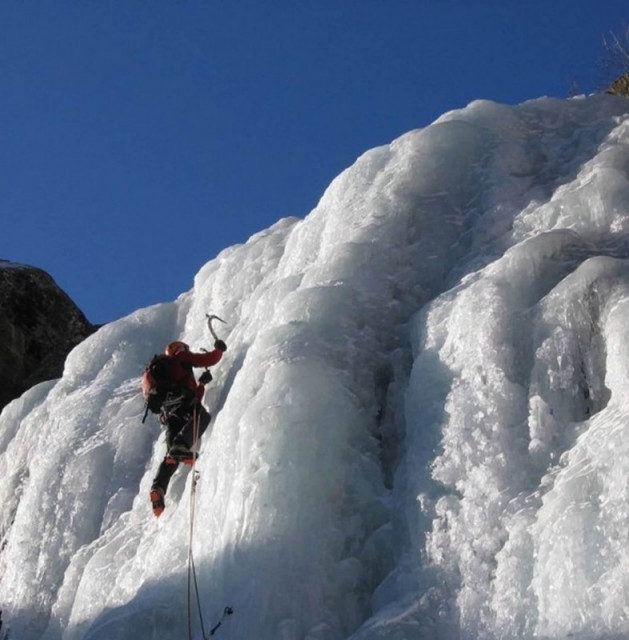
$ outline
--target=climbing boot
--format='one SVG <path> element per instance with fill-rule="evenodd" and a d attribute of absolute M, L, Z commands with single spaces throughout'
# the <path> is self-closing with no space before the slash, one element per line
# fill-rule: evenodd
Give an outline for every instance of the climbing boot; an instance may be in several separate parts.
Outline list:
<path fill-rule="evenodd" d="M 166 464 L 172 464 L 183 463 L 189 466 L 193 465 L 198 456 L 198 454 L 194 452 L 186 446 L 181 444 L 174 444 L 169 450 L 166 457 Z"/>
<path fill-rule="evenodd" d="M 154 486 L 150 492 L 150 498 L 154 515 L 158 517 L 162 514 L 165 508 L 164 493 L 163 489 L 158 486 Z"/>

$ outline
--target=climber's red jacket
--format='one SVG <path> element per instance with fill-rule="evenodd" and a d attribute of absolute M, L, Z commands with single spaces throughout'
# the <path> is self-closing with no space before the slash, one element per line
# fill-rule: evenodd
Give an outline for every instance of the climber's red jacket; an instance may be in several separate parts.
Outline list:
<path fill-rule="evenodd" d="M 186 350 L 180 351 L 171 357 L 173 364 L 173 376 L 175 381 L 195 392 L 197 398 L 201 400 L 203 396 L 205 388 L 203 384 L 197 382 L 193 372 L 193 367 L 209 367 L 215 365 L 221 360 L 223 353 L 220 349 L 215 349 L 210 352 L 196 353 Z"/>

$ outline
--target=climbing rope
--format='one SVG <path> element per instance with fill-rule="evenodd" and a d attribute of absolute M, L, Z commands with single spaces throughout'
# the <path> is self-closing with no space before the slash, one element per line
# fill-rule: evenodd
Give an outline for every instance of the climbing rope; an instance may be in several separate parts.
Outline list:
<path fill-rule="evenodd" d="M 193 603 L 192 591 L 194 590 L 196 603 L 203 640 L 207 640 L 209 637 L 214 635 L 226 617 L 233 614 L 233 609 L 230 607 L 225 607 L 223 614 L 219 621 L 214 626 L 206 636 L 206 634 L 203 616 L 193 551 L 193 541 L 196 500 L 196 488 L 199 476 L 196 468 L 199 421 L 199 417 L 196 404 L 193 413 L 193 449 L 192 476 L 190 496 L 189 530 L 188 551 L 188 574 L 187 597 L 187 618 L 188 640 L 192 640 L 193 636 L 192 627 L 192 601 Z"/>
<path fill-rule="evenodd" d="M 226 606 L 222 616 L 206 636 L 203 617 L 193 552 L 193 541 L 196 499 L 196 488 L 199 475 L 195 468 L 198 454 L 199 420 L 198 404 L 194 404 L 193 413 L 193 445 L 192 478 L 191 482 L 189 524 L 188 558 L 188 601 L 187 605 L 188 621 L 188 640 L 192 640 L 193 636 L 192 631 L 192 590 L 194 589 L 202 636 L 204 640 L 215 634 L 225 618 L 233 613 L 233 609 Z M 213 319 L 224 323 L 225 321 L 215 315 L 206 314 L 208 328 L 216 342 L 219 339 L 212 325 Z M 207 368 L 205 372 L 209 375 Z"/>
<path fill-rule="evenodd" d="M 196 403 L 193 412 L 193 449 L 192 478 L 190 496 L 189 530 L 188 555 L 188 639 L 192 640 L 192 587 L 194 589 L 202 634 L 202 638 L 206 639 L 205 627 L 201 607 L 196 570 L 193 553 L 193 540 L 196 497 L 196 489 L 198 478 L 198 473 L 196 469 L 197 449 L 199 417 Z"/>

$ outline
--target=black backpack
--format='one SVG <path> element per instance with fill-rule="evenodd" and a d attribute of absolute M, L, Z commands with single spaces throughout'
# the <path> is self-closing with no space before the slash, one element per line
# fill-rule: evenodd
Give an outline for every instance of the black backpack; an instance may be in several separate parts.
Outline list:
<path fill-rule="evenodd" d="M 170 356 L 163 354 L 156 354 L 145 367 L 142 377 L 142 393 L 146 403 L 146 407 L 145 418 L 148 411 L 158 414 L 168 394 L 174 392 L 181 391 L 181 383 L 174 382 L 173 373 L 173 362 Z"/>

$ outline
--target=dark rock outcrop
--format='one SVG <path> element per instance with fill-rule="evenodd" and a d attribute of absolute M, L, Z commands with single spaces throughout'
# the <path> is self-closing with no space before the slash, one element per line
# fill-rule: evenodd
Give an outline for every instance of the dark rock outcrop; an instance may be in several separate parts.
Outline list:
<path fill-rule="evenodd" d="M 37 383 L 62 376 L 64 362 L 71 349 L 93 332 L 97 327 L 91 325 L 69 296 L 58 286 L 51 276 L 41 269 L 0 260 L 0 410 L 9 402 Z"/>
<path fill-rule="evenodd" d="M 629 97 L 629 72 L 626 72 L 618 78 L 611 84 L 607 90 L 607 93 L 627 97 Z"/>

